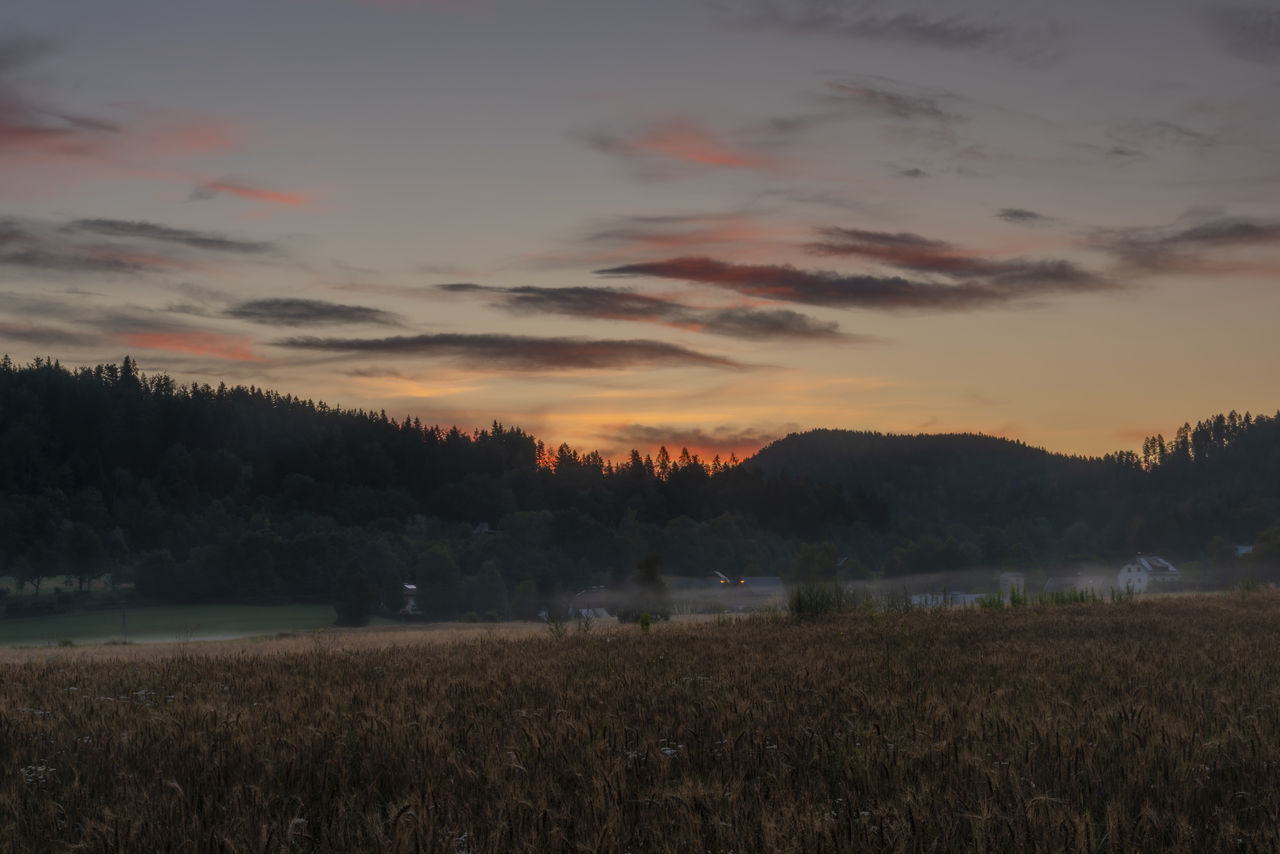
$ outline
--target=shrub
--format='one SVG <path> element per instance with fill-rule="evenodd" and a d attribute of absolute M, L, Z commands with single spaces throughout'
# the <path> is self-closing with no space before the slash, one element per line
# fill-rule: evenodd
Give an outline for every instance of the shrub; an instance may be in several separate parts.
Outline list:
<path fill-rule="evenodd" d="M 618 606 L 617 615 L 620 622 L 634 622 L 639 620 L 641 614 L 649 613 L 651 619 L 655 618 L 663 620 L 669 619 L 672 609 L 671 597 L 665 583 L 658 572 L 664 558 L 660 554 L 652 553 L 640 561 L 631 575 L 630 582 L 622 600 Z"/>
<path fill-rule="evenodd" d="M 797 585 L 791 589 L 788 599 L 788 606 L 792 615 L 800 619 L 814 619 L 822 616 L 851 610 L 856 604 L 856 599 L 843 585 L 836 583 L 808 583 Z"/>

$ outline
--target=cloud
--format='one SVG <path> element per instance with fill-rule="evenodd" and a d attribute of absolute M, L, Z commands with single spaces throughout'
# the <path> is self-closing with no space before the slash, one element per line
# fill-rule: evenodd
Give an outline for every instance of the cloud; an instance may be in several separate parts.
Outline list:
<path fill-rule="evenodd" d="M 541 269 L 579 269 L 585 265 L 599 265 L 651 256 L 661 257 L 676 253 L 689 254 L 731 246 L 739 253 L 753 248 L 761 249 L 782 239 L 794 239 L 796 228 L 760 224 L 754 216 L 738 213 L 721 214 L 679 214 L 612 217 L 589 227 L 578 240 L 579 247 L 565 251 L 543 252 L 527 256 L 525 263 Z M 776 195 L 776 191 L 766 191 L 760 195 Z"/>
<path fill-rule="evenodd" d="M 0 341 L 8 340 L 49 347 L 76 347 L 94 343 L 96 336 L 51 327 L 0 321 Z"/>
<path fill-rule="evenodd" d="M 234 240 L 213 234 L 173 228 L 152 223 L 97 219 L 82 219 L 59 225 L 35 219 L 11 217 L 0 219 L 0 265 L 56 274 L 137 274 L 168 272 L 209 272 L 214 269 L 207 261 L 192 257 L 185 250 L 195 248 L 215 253 L 254 256 L 271 251 L 270 244 Z M 80 238 L 81 233 L 104 239 L 86 240 Z"/>
<path fill-rule="evenodd" d="M 175 244 L 216 252 L 226 252 L 242 254 L 265 254 L 274 251 L 273 245 L 265 242 L 237 240 L 212 233 L 182 229 L 141 221 L 131 221 L 97 218 L 74 220 L 65 227 L 69 231 L 85 231 L 112 237 L 137 238 Z"/>
<path fill-rule="evenodd" d="M 109 136 L 120 133 L 120 126 L 106 120 L 67 114 L 51 104 L 43 103 L 22 92 L 16 84 L 7 79 L 11 74 L 51 53 L 51 45 L 48 41 L 26 38 L 0 39 L 0 150 L 8 159 L 33 154 L 50 154 L 64 156 L 82 156 L 100 153 Z"/>
<path fill-rule="evenodd" d="M 1004 56 L 1021 62 L 1044 63 L 1056 60 L 1061 55 L 1061 40 L 1057 27 L 1045 26 L 1030 28 L 980 20 L 958 13 L 937 15 L 913 11 L 877 11 L 875 7 L 888 5 L 880 2 L 828 0 L 774 0 L 757 5 L 755 10 L 735 16 L 737 20 L 747 25 L 787 29 L 793 32 L 840 36 L 892 46 L 961 52 L 979 52 Z"/>
<path fill-rule="evenodd" d="M 1204 20 L 1211 33 L 1217 37 L 1222 45 L 1229 53 L 1248 61 L 1273 64 L 1280 63 L 1280 10 L 1271 5 L 1241 6 L 1240 5 L 1214 7 L 1205 11 Z"/>
<path fill-rule="evenodd" d="M 841 333 L 837 323 L 830 321 L 820 321 L 791 310 L 765 310 L 750 308 L 729 308 L 705 312 L 701 322 L 700 331 L 715 334 L 750 339 L 843 339 L 847 341 L 869 342 L 876 340 L 869 336 L 858 336 Z"/>
<path fill-rule="evenodd" d="M 42 187 L 98 173 L 163 178 L 164 174 L 154 164 L 156 160 L 231 149 L 239 136 L 225 121 L 138 107 L 113 107 L 119 116 L 113 119 L 71 113 L 32 93 L 13 79 L 13 73 L 51 53 L 51 45 L 47 41 L 19 38 L 0 40 L 0 174 L 11 184 L 21 178 L 29 186 Z M 63 168 L 61 173 L 29 175 L 33 166 L 54 164 Z M 71 174 L 66 171 L 69 166 L 76 166 Z"/>
<path fill-rule="evenodd" d="M 221 195 L 228 195 L 253 201 L 258 201 L 287 206 L 305 206 L 312 203 L 314 197 L 305 193 L 279 191 L 256 187 L 244 182 L 227 179 L 200 181 L 189 196 L 189 200 L 209 200 Z"/>
<path fill-rule="evenodd" d="M 919 310 L 961 311 L 1031 299 L 1054 293 L 1099 290 L 1108 287 L 1107 283 L 1064 262 L 1046 262 L 1030 264 L 994 277 L 977 276 L 958 283 L 943 283 L 892 276 L 849 275 L 828 271 L 807 271 L 788 265 L 747 265 L 730 263 L 703 257 L 685 257 L 598 270 L 597 274 L 613 276 L 648 276 L 683 280 L 731 290 L 752 297 L 829 307 L 892 310 L 914 309 Z"/>
<path fill-rule="evenodd" d="M 1049 222 L 1051 218 L 1030 210 L 1019 208 L 1003 208 L 997 212 L 996 217 L 1010 223 L 1031 225 Z"/>
<path fill-rule="evenodd" d="M 277 347 L 388 355 L 406 355 L 451 359 L 498 369 L 517 371 L 562 370 L 582 370 L 647 366 L 699 366 L 742 368 L 747 366 L 727 358 L 706 354 L 663 342 L 651 340 L 607 340 L 561 337 L 539 337 L 499 334 L 427 334 L 370 339 L 297 337 L 274 342 Z"/>
<path fill-rule="evenodd" d="M 647 176 L 660 177 L 664 174 L 659 167 L 673 165 L 752 170 L 770 170 L 776 166 L 771 159 L 737 148 L 721 139 L 697 120 L 683 118 L 674 118 L 653 123 L 630 134 L 595 133 L 587 137 L 588 145 L 599 151 L 636 162 Z"/>
<path fill-rule="evenodd" d="M 504 288 L 466 284 L 438 285 L 441 290 L 456 293 L 479 293 L 488 295 L 495 305 L 520 315 L 532 312 L 600 319 L 654 323 L 694 331 L 744 339 L 840 339 L 865 342 L 873 340 L 869 337 L 844 335 L 835 322 L 820 321 L 791 310 L 764 310 L 742 307 L 710 309 L 692 307 L 667 298 L 636 293 L 628 290 L 599 287 L 540 288 L 527 286 Z"/>
<path fill-rule="evenodd" d="M 0 267 L 16 267 L 36 271 L 56 273 L 119 274 L 134 274 L 146 272 L 152 268 L 145 256 L 132 257 L 113 251 L 109 247 L 85 245 L 48 236 L 30 224 L 13 219 L 0 219 Z"/>
<path fill-rule="evenodd" d="M 227 316 L 258 323 L 281 326 L 327 325 L 360 323 L 394 325 L 398 323 L 398 318 L 392 313 L 368 307 L 344 305 L 320 300 L 306 299 L 274 298 L 246 301 L 231 307 L 223 313 Z"/>
<path fill-rule="evenodd" d="M 952 244 L 907 232 L 893 233 L 831 227 L 818 229 L 825 240 L 808 244 L 808 250 L 820 255 L 857 255 L 911 269 L 950 270 L 969 267 L 973 260 L 957 253 Z"/>
<path fill-rule="evenodd" d="M 211 356 L 230 361 L 260 362 L 265 360 L 252 351 L 252 340 L 243 337 L 208 331 L 138 331 L 117 333 L 117 337 L 122 344 L 129 347 L 151 350 L 158 350 L 189 355 Z"/>
<path fill-rule="evenodd" d="M 939 96 L 909 94 L 892 90 L 882 83 L 875 85 L 869 83 L 827 82 L 830 93 L 829 98 L 842 104 L 862 111 L 900 120 L 924 120 L 942 123 L 965 121 L 965 116 L 943 110 L 939 105 Z"/>
<path fill-rule="evenodd" d="M 1256 272 L 1260 266 L 1224 258 L 1222 254 L 1244 249 L 1269 249 L 1280 247 L 1280 220 L 1262 220 L 1242 218 L 1215 217 L 1189 227 L 1106 229 L 1095 232 L 1091 239 L 1092 246 L 1110 253 L 1129 268 L 1150 272 Z M 1268 269 L 1275 271 L 1274 263 Z"/>
<path fill-rule="evenodd" d="M 1056 286 L 1065 289 L 1099 289 L 1105 284 L 1099 277 L 1066 260 L 994 259 L 983 257 L 976 251 L 962 249 L 947 242 L 928 238 L 912 233 L 892 233 L 840 228 L 823 228 L 818 231 L 827 239 L 809 245 L 809 249 L 819 255 L 862 257 L 904 270 L 937 274 L 956 279 L 981 279 L 1001 290 L 1025 285 Z"/>

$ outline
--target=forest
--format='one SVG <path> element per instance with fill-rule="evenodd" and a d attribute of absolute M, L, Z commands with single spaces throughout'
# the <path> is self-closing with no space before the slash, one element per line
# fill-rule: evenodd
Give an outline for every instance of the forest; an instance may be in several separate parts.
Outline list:
<path fill-rule="evenodd" d="M 55 576 L 76 579 L 56 597 L 8 597 L 11 614 L 71 601 L 96 580 L 144 601 L 257 603 L 356 600 L 399 606 L 401 583 L 414 582 L 428 618 L 529 618 L 559 595 L 594 585 L 621 585 L 642 559 L 657 557 L 665 575 L 779 576 L 798 581 L 892 579 L 925 572 L 1016 569 L 1041 574 L 1077 564 L 1115 562 L 1138 552 L 1156 552 L 1178 560 L 1193 587 L 1246 578 L 1269 581 L 1280 553 L 1280 419 L 1232 411 L 1145 441 L 1142 454 L 1124 451 L 1098 458 L 1060 455 L 1005 439 L 981 435 L 905 435 L 816 429 L 777 440 L 746 460 L 703 460 L 685 450 L 607 460 L 595 451 L 547 446 L 519 428 L 498 423 L 470 432 L 376 412 L 345 409 L 256 387 L 176 383 L 166 375 L 142 375 L 133 361 L 70 369 L 43 357 L 21 366 L 0 359 L 0 576 L 11 578 L 12 592 L 47 590 Z"/>

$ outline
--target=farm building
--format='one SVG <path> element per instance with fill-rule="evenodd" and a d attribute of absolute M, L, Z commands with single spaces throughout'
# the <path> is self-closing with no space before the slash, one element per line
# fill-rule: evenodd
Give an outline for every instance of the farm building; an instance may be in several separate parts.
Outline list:
<path fill-rule="evenodd" d="M 572 597 L 568 607 L 568 615 L 572 618 L 607 619 L 612 618 L 611 609 L 616 608 L 616 593 L 603 586 L 597 585 L 579 592 Z"/>
<path fill-rule="evenodd" d="M 402 593 L 404 601 L 403 607 L 399 610 L 399 614 L 403 616 L 421 616 L 423 613 L 416 603 L 416 599 L 418 594 L 418 589 L 416 585 L 411 583 L 404 583 L 402 586 Z"/>
<path fill-rule="evenodd" d="M 1145 593 L 1151 588 L 1176 582 L 1180 577 L 1178 570 L 1167 560 L 1158 556 L 1139 555 L 1131 561 L 1125 564 L 1119 572 L 1117 578 L 1119 590 L 1137 593 Z"/>

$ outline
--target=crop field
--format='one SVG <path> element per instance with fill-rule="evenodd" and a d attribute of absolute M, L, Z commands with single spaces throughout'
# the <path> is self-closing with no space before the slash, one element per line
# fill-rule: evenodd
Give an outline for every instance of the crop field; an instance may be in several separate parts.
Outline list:
<path fill-rule="evenodd" d="M 1166 851 L 1280 851 L 1280 593 L 1263 592 L 1023 608 L 853 613 L 805 622 L 776 614 L 657 625 L 456 635 L 327 632 L 273 642 L 7 651 L 0 659 L 0 849 L 14 851 L 381 852 Z"/>

